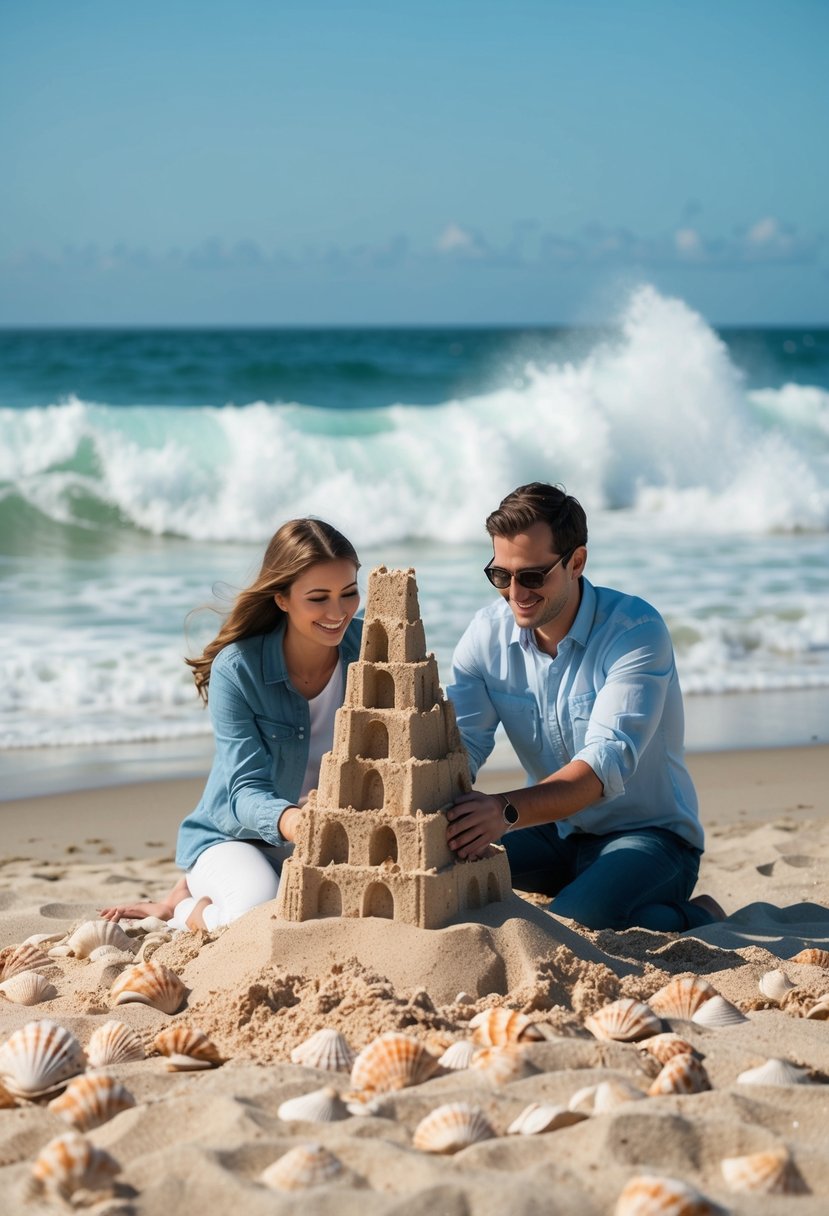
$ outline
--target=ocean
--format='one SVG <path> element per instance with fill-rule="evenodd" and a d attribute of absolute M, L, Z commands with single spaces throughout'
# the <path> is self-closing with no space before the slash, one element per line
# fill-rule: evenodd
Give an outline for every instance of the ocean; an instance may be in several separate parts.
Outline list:
<path fill-rule="evenodd" d="M 427 639 L 445 680 L 454 644 L 472 614 L 494 594 L 481 572 L 492 551 L 482 523 L 506 492 L 534 478 L 560 483 L 584 503 L 590 524 L 588 577 L 644 596 L 664 614 L 673 637 L 688 713 L 690 748 L 826 740 L 829 674 L 829 330 L 805 326 L 782 329 L 716 329 L 687 304 L 644 285 L 633 292 L 617 322 L 602 328 L 38 329 L 0 331 L 0 591 L 3 625 L 0 683 L 0 795 L 38 787 L 37 769 L 81 767 L 103 747 L 124 772 L 155 743 L 173 758 L 209 754 L 210 727 L 182 659 L 214 635 L 222 605 L 254 576 L 268 537 L 283 520 L 307 513 L 328 519 L 351 537 L 362 557 L 361 586 L 375 565 L 415 568 Z"/>

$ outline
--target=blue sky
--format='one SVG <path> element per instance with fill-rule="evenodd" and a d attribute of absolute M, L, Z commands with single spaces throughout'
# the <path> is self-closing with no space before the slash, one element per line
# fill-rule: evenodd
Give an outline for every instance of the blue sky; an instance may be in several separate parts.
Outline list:
<path fill-rule="evenodd" d="M 638 0 L 378 2 L 155 0 L 132 6 L 104 0 L 5 0 L 0 15 L 0 323 L 502 323 L 606 320 L 632 284 L 644 281 L 682 297 L 714 323 L 829 323 L 829 5 L 823 0 Z"/>

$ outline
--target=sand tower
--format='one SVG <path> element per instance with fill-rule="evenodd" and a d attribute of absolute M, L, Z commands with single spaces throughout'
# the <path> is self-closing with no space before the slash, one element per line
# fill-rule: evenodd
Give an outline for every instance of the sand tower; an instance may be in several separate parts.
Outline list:
<path fill-rule="evenodd" d="M 508 862 L 504 850 L 493 846 L 490 856 L 476 862 L 457 862 L 445 839 L 447 822 L 441 810 L 471 788 L 469 768 L 450 702 L 443 698 L 435 655 L 427 654 L 413 569 L 390 571 L 381 566 L 370 573 L 360 660 L 349 667 L 344 704 L 336 714 L 333 749 L 322 758 L 319 788 L 308 796 L 293 856 L 284 863 L 276 910 L 282 918 L 297 921 L 336 916 L 353 917 L 379 916 L 424 928 L 440 928 L 459 914 L 508 897 L 512 892 Z"/>

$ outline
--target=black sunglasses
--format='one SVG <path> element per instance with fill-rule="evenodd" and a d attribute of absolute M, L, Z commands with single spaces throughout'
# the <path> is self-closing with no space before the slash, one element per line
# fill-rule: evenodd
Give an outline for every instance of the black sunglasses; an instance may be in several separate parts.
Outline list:
<path fill-rule="evenodd" d="M 567 562 L 575 550 L 575 547 L 561 556 L 549 567 L 545 569 L 534 569 L 530 568 L 512 572 L 500 567 L 492 566 L 492 558 L 483 571 L 492 585 L 499 590 L 507 589 L 510 585 L 513 578 L 521 586 L 527 589 L 536 590 L 542 586 L 549 574 L 561 564 Z"/>

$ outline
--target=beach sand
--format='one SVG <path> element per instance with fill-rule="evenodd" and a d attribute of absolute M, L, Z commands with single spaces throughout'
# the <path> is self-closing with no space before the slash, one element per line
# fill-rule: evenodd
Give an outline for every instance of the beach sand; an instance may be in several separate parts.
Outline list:
<path fill-rule="evenodd" d="M 86 1134 L 121 1166 L 107 1195 L 81 1194 L 95 1212 L 144 1216 L 242 1211 L 464 1216 L 613 1213 L 624 1185 L 641 1173 L 681 1179 L 730 1212 L 816 1216 L 829 1208 L 829 1021 L 805 1016 L 829 986 L 829 967 L 787 961 L 803 948 L 829 949 L 829 748 L 821 746 L 689 755 L 708 839 L 699 885 L 730 913 L 724 922 L 684 934 L 587 932 L 518 897 L 481 910 L 479 921 L 430 932 L 375 919 L 285 924 L 265 905 L 217 935 L 182 934 L 157 947 L 152 957 L 177 972 L 188 988 L 182 1009 L 172 1016 L 137 1003 L 113 1007 L 109 988 L 123 965 L 57 956 L 43 969 L 57 995 L 30 1008 L 0 998 L 0 1043 L 33 1019 L 52 1018 L 86 1045 L 94 1028 L 114 1017 L 138 1031 L 148 1058 L 106 1068 L 129 1089 L 136 1103 Z M 174 881 L 173 848 L 178 821 L 198 800 L 202 779 L 147 782 L 3 803 L 3 855 L 0 861 L 0 947 L 16 944 L 34 934 L 67 932 L 108 903 L 159 896 Z M 344 1095 L 354 1089 L 350 1075 L 291 1064 L 290 1051 L 321 1027 L 337 1028 L 357 1052 L 381 1033 L 397 1029 L 439 1053 L 453 1040 L 472 1038 L 471 1018 L 491 1005 L 516 1009 L 541 1026 L 544 1039 L 522 1043 L 512 1064 L 522 1072 L 499 1081 L 484 1067 L 444 1073 L 379 1098 L 375 1111 L 321 1124 L 278 1117 L 281 1102 L 330 1084 Z M 584 1025 L 589 1014 L 623 996 L 646 1001 L 675 976 L 702 977 L 748 1019 L 715 1029 L 673 1016 L 663 1020 L 699 1052 L 710 1090 L 635 1097 L 554 1131 L 533 1135 L 507 1134 L 508 1126 L 530 1102 L 567 1106 L 579 1090 L 606 1081 L 626 1082 L 645 1095 L 660 1067 L 637 1043 L 598 1040 Z M 4 1212 L 37 1211 L 40 1201 L 24 1198 L 34 1159 L 46 1143 L 70 1128 L 42 1099 L 0 1109 L 0 1192 Z M 451 1155 L 436 1155 L 413 1147 L 414 1129 L 431 1110 L 451 1101 L 480 1107 L 494 1134 Z M 263 1170 L 293 1147 L 310 1142 L 325 1145 L 344 1165 L 338 1177 L 311 1191 L 274 1191 L 258 1180 Z M 779 1148 L 789 1150 L 796 1194 L 732 1192 L 721 1170 L 722 1160 Z M 174 1024 L 198 1026 L 210 1036 L 226 1062 L 199 1072 L 172 1072 L 151 1046 L 157 1031 Z M 750 1084 L 737 1077 L 770 1059 L 785 1059 L 802 1070 L 799 1084 Z M 781 1004 L 760 994 L 760 977 L 781 968 L 797 987 Z M 511 789 L 523 783 L 516 772 L 491 772 L 478 783 L 485 789 Z"/>

